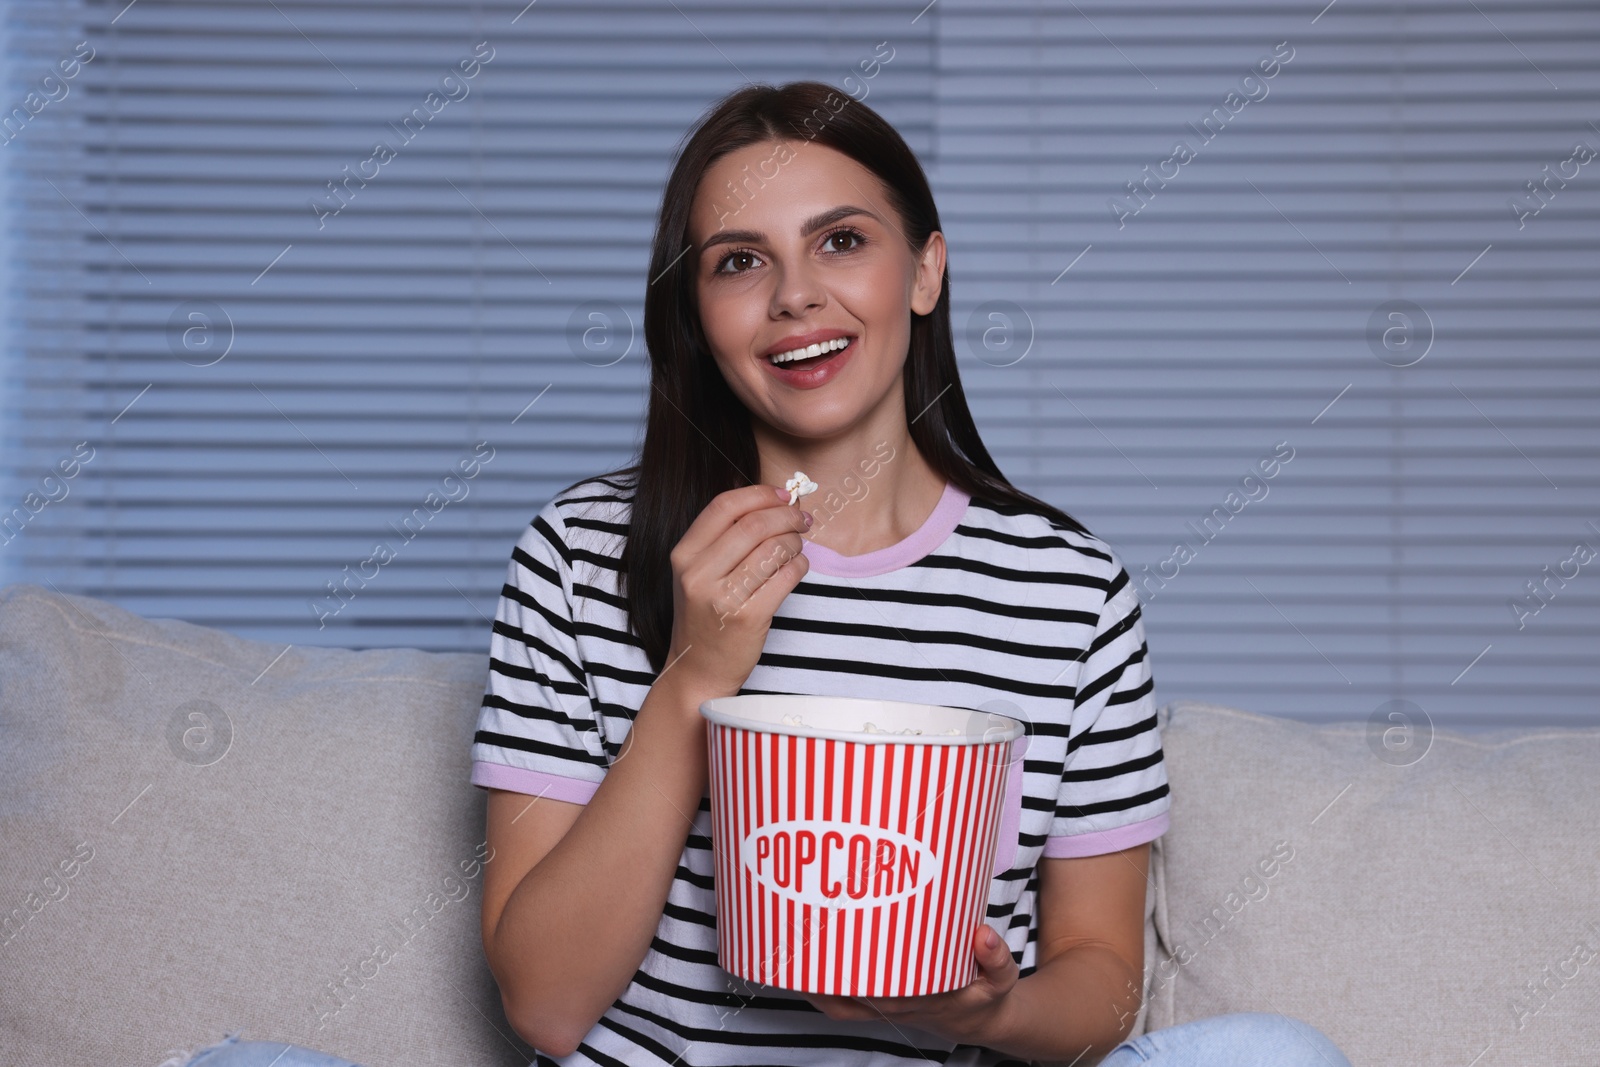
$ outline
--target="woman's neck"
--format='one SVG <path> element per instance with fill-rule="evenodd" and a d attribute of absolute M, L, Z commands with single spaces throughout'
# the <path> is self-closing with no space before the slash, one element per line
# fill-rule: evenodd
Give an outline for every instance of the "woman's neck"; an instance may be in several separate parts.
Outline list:
<path fill-rule="evenodd" d="M 781 487 L 797 470 L 805 473 L 819 488 L 798 501 L 800 508 L 813 514 L 813 526 L 802 536 L 843 555 L 855 556 L 892 546 L 915 532 L 930 516 L 945 489 L 946 479 L 931 467 L 914 444 L 903 420 L 879 433 L 854 433 L 833 442 L 801 441 L 757 432 L 762 482 Z"/>

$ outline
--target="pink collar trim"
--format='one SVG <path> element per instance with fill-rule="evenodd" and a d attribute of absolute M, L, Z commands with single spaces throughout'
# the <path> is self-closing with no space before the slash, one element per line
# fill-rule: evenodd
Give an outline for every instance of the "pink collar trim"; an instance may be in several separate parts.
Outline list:
<path fill-rule="evenodd" d="M 845 555 L 809 540 L 804 540 L 802 549 L 809 561 L 811 570 L 831 576 L 853 578 L 876 576 L 905 567 L 923 558 L 945 541 L 954 531 L 966 513 L 970 499 L 969 494 L 948 481 L 938 503 L 920 527 L 904 539 L 890 546 L 860 555 Z"/>

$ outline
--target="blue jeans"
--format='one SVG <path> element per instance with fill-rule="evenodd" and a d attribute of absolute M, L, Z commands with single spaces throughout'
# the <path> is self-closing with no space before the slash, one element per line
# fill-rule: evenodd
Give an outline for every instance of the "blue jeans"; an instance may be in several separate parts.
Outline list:
<path fill-rule="evenodd" d="M 238 1032 L 228 1035 L 220 1042 L 197 1051 L 191 1058 L 178 1065 L 168 1061 L 174 1067 L 359 1067 L 346 1060 L 297 1045 L 270 1041 L 240 1041 Z"/>
<path fill-rule="evenodd" d="M 1144 1063 L 1161 1067 L 1351 1067 L 1349 1061 L 1327 1037 L 1308 1024 L 1284 1015 L 1251 1012 L 1214 1016 L 1154 1031 L 1118 1045 L 1098 1067 L 1136 1067 Z M 235 1033 L 216 1045 L 201 1050 L 180 1067 L 358 1067 L 344 1060 L 297 1045 L 258 1041 L 239 1042 Z"/>
<path fill-rule="evenodd" d="M 1148 1063 L 1160 1067 L 1351 1067 L 1349 1061 L 1327 1036 L 1305 1022 L 1283 1015 L 1255 1012 L 1241 1012 L 1209 1017 L 1166 1028 L 1158 1029 L 1118 1045 L 1098 1067 L 1136 1067 Z"/>

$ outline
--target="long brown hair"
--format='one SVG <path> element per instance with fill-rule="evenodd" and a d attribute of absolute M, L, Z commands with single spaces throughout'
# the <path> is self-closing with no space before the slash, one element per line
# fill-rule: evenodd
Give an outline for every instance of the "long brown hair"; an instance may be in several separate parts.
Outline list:
<path fill-rule="evenodd" d="M 855 160 L 882 180 L 914 254 L 920 254 L 932 232 L 942 229 L 930 188 L 918 160 L 895 129 L 874 110 L 818 81 L 797 81 L 780 86 L 746 85 L 714 104 L 687 135 L 664 190 L 654 237 L 643 314 L 651 382 L 645 432 L 635 463 L 612 474 L 633 477 L 631 517 L 620 563 L 632 628 L 656 673 L 664 668 L 671 635 L 674 599 L 670 552 L 705 506 L 719 493 L 754 483 L 759 474 L 758 454 L 747 409 L 727 385 L 705 341 L 695 301 L 693 255 L 686 253 L 692 201 L 703 173 L 722 156 L 749 145 L 781 140 L 808 140 L 824 144 Z M 922 413 L 908 424 L 911 439 L 931 467 L 978 502 L 1043 514 L 1066 530 L 1089 532 L 1065 512 L 1014 487 L 999 470 L 980 438 L 961 387 L 950 323 L 950 284 L 947 264 L 936 306 L 927 316 L 913 313 L 903 379 L 906 410 Z"/>

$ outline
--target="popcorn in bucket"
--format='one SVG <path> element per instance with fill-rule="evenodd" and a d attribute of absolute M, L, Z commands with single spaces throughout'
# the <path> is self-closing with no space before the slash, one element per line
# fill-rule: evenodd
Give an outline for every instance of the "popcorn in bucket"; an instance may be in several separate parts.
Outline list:
<path fill-rule="evenodd" d="M 1011 759 L 1011 743 L 1025 731 L 1022 723 L 1009 717 L 961 708 L 872 699 L 754 694 L 709 699 L 700 706 L 707 723 L 719 965 L 739 978 L 789 990 L 847 996 L 915 996 L 941 993 L 967 985 L 975 978 L 972 935 L 985 912 L 1007 775 L 1023 772 Z"/>

